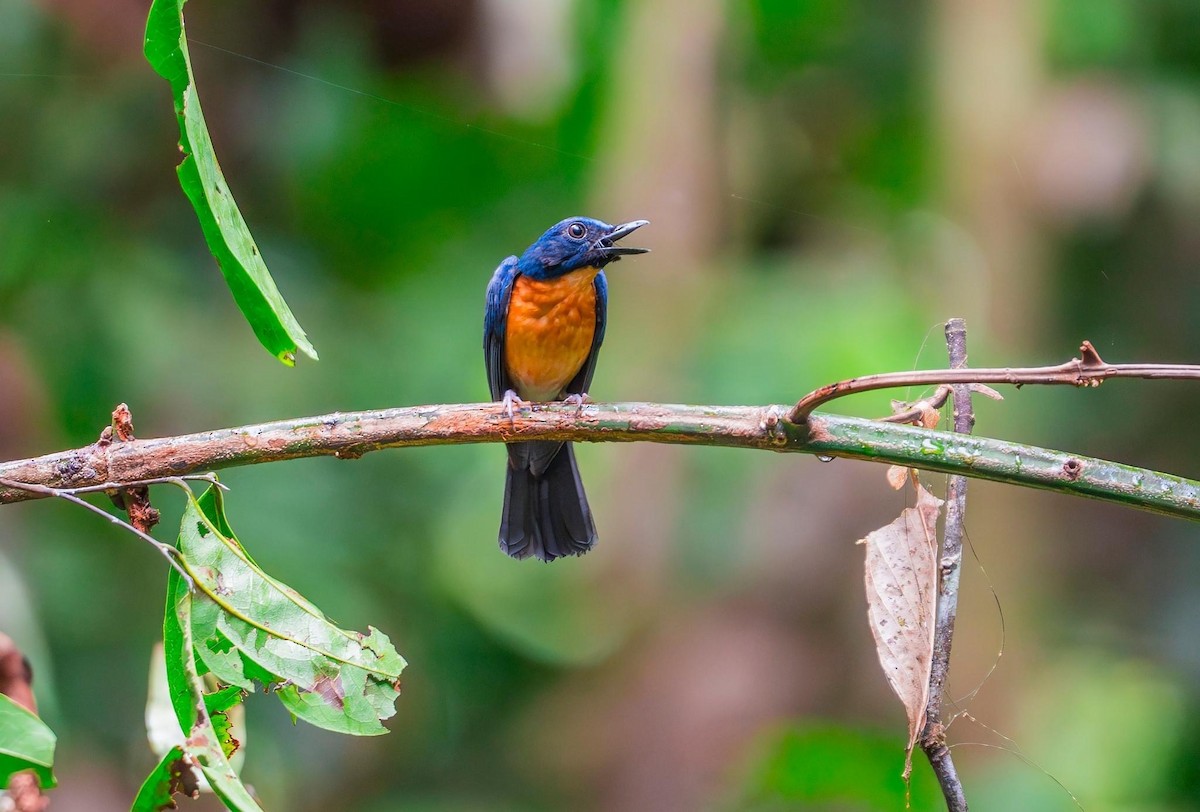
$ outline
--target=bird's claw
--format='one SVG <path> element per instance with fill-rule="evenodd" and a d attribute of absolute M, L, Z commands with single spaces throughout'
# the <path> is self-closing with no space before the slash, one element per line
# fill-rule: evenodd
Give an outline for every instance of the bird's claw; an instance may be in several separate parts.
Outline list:
<path fill-rule="evenodd" d="M 510 389 L 506 391 L 501 402 L 510 421 L 514 422 L 514 406 L 519 409 L 524 408 L 528 406 L 528 402 L 520 398 L 515 391 Z"/>
<path fill-rule="evenodd" d="M 566 396 L 563 401 L 566 404 L 576 405 L 578 413 L 582 413 L 584 405 L 593 401 L 587 393 L 573 393 Z"/>

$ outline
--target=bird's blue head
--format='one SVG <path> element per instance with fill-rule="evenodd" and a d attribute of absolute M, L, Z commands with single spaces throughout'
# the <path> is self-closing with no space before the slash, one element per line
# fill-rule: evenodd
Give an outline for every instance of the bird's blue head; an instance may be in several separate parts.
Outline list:
<path fill-rule="evenodd" d="M 578 269 L 588 267 L 601 268 L 625 255 L 646 253 L 649 249 L 618 246 L 616 242 L 649 222 L 645 220 L 637 220 L 615 226 L 598 220 L 584 217 L 573 217 L 561 221 L 549 229 L 523 253 L 519 260 L 518 267 L 521 273 L 533 278 L 548 279 L 557 277 Z"/>

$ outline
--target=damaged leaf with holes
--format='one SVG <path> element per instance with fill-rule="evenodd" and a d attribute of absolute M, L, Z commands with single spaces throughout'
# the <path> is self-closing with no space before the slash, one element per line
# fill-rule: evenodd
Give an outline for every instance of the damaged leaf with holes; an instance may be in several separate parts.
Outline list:
<path fill-rule="evenodd" d="M 144 783 L 133 808 L 137 812 L 173 808 L 175 793 L 196 797 L 199 792 L 214 792 L 213 786 L 200 770 L 195 769 L 204 748 L 212 748 L 214 740 L 234 774 L 239 774 L 244 755 L 245 724 L 244 720 L 243 691 L 235 686 L 221 688 L 210 674 L 203 677 L 196 673 L 195 658 L 183 661 L 182 646 L 176 642 L 181 635 L 179 615 L 190 619 L 191 599 L 181 606 L 176 584 L 171 584 L 171 590 L 176 602 L 168 604 L 168 610 L 175 606 L 176 619 L 168 618 L 164 625 L 164 638 L 173 645 L 171 674 L 166 661 L 165 645 L 154 646 L 151 658 L 145 717 L 148 743 L 160 762 Z M 192 679 L 201 680 L 201 690 L 207 719 L 202 721 L 198 711 L 193 713 L 194 693 L 191 688 Z M 196 736 L 196 724 L 202 725 L 202 735 Z"/>
<path fill-rule="evenodd" d="M 177 808 L 174 798 L 175 794 L 182 794 L 193 798 L 198 795 L 196 775 L 185 756 L 183 746 L 175 746 L 166 754 L 144 782 L 131 808 L 131 812 L 156 812 Z"/>
<path fill-rule="evenodd" d="M 227 757 L 238 744 L 230 738 L 224 715 L 243 697 L 240 689 L 207 693 L 196 655 L 196 641 L 193 635 L 194 594 L 178 571 L 170 569 L 163 632 L 163 648 L 169 698 L 185 737 L 182 744 L 170 749 L 144 783 L 132 807 L 133 812 L 147 812 L 174 808 L 173 796 L 179 792 L 195 798 L 200 789 L 211 789 L 233 812 L 263 812 Z"/>
<path fill-rule="evenodd" d="M 369 626 L 366 634 L 337 627 L 318 609 L 291 588 L 267 575 L 255 564 L 234 535 L 224 515 L 220 491 L 212 487 L 197 499 L 189 500 L 182 522 L 179 543 L 197 588 L 191 616 L 200 666 L 212 673 L 221 683 L 250 691 L 256 681 L 273 688 L 277 697 L 293 715 L 319 727 L 353 735 L 379 735 L 387 732 L 381 721 L 394 715 L 401 671 L 406 664 L 386 635 Z"/>
<path fill-rule="evenodd" d="M 297 350 L 316 360 L 316 352 L 276 286 L 226 182 L 216 157 L 195 87 L 183 18 L 184 0 L 155 0 L 151 5 L 145 33 L 144 53 L 151 66 L 170 83 L 180 130 L 180 149 L 185 155 L 177 170 L 181 186 L 194 207 L 208 245 L 236 302 L 262 344 L 286 365 L 293 366 Z"/>

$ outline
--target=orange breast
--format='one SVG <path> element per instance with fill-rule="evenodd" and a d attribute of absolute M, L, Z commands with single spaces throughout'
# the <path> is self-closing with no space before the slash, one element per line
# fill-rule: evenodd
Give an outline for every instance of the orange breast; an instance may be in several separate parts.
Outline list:
<path fill-rule="evenodd" d="M 505 342 L 505 364 L 518 394 L 527 400 L 546 401 L 558 399 L 564 388 L 581 369 L 589 353 L 595 332 L 596 298 L 593 282 L 599 271 L 595 268 L 583 268 L 552 280 L 535 280 L 522 276 L 514 282 L 507 315 Z"/>

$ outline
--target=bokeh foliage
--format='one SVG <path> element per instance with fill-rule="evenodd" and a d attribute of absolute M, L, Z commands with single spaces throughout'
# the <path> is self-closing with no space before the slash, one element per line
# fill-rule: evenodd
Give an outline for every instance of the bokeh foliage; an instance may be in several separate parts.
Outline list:
<path fill-rule="evenodd" d="M 322 362 L 285 370 L 255 346 L 216 271 L 172 171 L 179 158 L 168 90 L 139 55 L 144 9 L 111 11 L 104 26 L 88 25 L 82 2 L 47 5 L 0 3 L 0 385 L 1 447 L 10 458 L 91 443 L 116 402 L 129 401 L 141 437 L 328 411 L 486 398 L 479 337 L 484 285 L 496 263 L 568 213 L 647 218 L 668 234 L 671 211 L 593 210 L 604 179 L 658 147 L 655 132 L 615 155 L 602 135 L 632 101 L 612 80 L 633 42 L 652 49 L 662 32 L 633 36 L 634 3 L 573 1 L 565 25 L 524 48 L 565 78 L 533 111 L 508 107 L 497 92 L 495 2 L 188 4 L 191 53 L 214 143 L 273 274 L 321 348 Z M 495 447 L 414 449 L 345 462 L 317 459 L 229 472 L 230 515 L 264 569 L 300 590 L 343 626 L 387 628 L 410 662 L 391 735 L 364 743 L 293 725 L 275 705 L 250 696 L 247 776 L 270 808 L 394 810 L 618 808 L 657 797 L 742 807 L 895 808 L 904 723 L 871 659 L 855 539 L 899 509 L 875 468 L 721 450 L 596 447 L 578 451 L 603 539 L 592 556 L 543 568 L 509 561 L 494 549 L 504 455 Z M 946 6 L 754 0 L 719 6 L 725 23 L 711 73 L 660 104 L 673 106 L 701 87 L 718 111 L 719 149 L 691 166 L 718 176 L 719 250 L 694 267 L 662 249 L 611 274 L 613 325 L 592 392 L 598 398 L 635 398 L 647 348 L 668 359 L 671 399 L 698 402 L 785 402 L 832 378 L 941 362 L 937 323 L 969 302 L 949 296 L 948 267 L 985 300 L 1002 281 L 970 206 L 958 203 L 934 56 Z M 953 688 L 964 698 L 989 669 L 999 647 L 994 589 L 1007 625 L 1003 663 L 952 729 L 950 739 L 1019 748 L 1093 807 L 1186 808 L 1200 789 L 1196 645 L 1200 547 L 1190 525 L 980 485 L 967 526 L 988 578 L 967 571 Z M 1071 208 L 1039 174 L 1035 131 L 989 172 L 1016 177 L 1009 200 L 1029 223 L 1041 299 L 1019 303 L 1040 325 L 1018 352 L 995 339 L 1011 312 L 970 321 L 973 364 L 1058 362 L 1085 336 L 1110 360 L 1197 360 L 1200 301 L 1193 222 L 1200 209 L 1200 55 L 1195 4 L 1182 0 L 1032 3 L 1037 121 L 1055 122 L 1060 99 L 1107 105 L 1132 131 L 1133 179 L 1110 206 Z M 24 588 L 0 588 L 0 625 L 34 656 L 43 713 L 62 740 L 61 793 L 80 775 L 96 776 L 88 809 L 121 808 L 153 765 L 140 729 L 149 648 L 160 633 L 163 563 L 115 531 L 57 504 L 21 504 L 0 515 L 0 568 Z M 979 430 L 1194 476 L 1196 394 L 1181 384 L 1011 394 L 1005 405 L 981 404 Z M 1002 750 L 964 747 L 955 752 L 979 808 L 1069 809 L 1071 799 L 1040 771 Z M 1124 769 L 1128 741 L 1089 734 L 1119 723 L 1130 731 L 1167 713 L 1179 721 L 1154 732 L 1160 771 Z M 629 489 L 653 495 L 638 522 L 653 526 L 655 544 L 631 549 L 617 531 Z M 672 278 L 677 297 L 638 302 L 652 274 Z M 856 415 L 887 412 L 884 396 L 838 404 Z M 931 809 L 925 767 L 918 764 L 913 806 Z M 168 493 L 157 500 L 171 528 L 183 509 Z M 702 330 L 687 329 L 679 302 L 695 303 Z M 1111 781 L 1096 781 L 1087 764 L 1114 764 Z"/>

